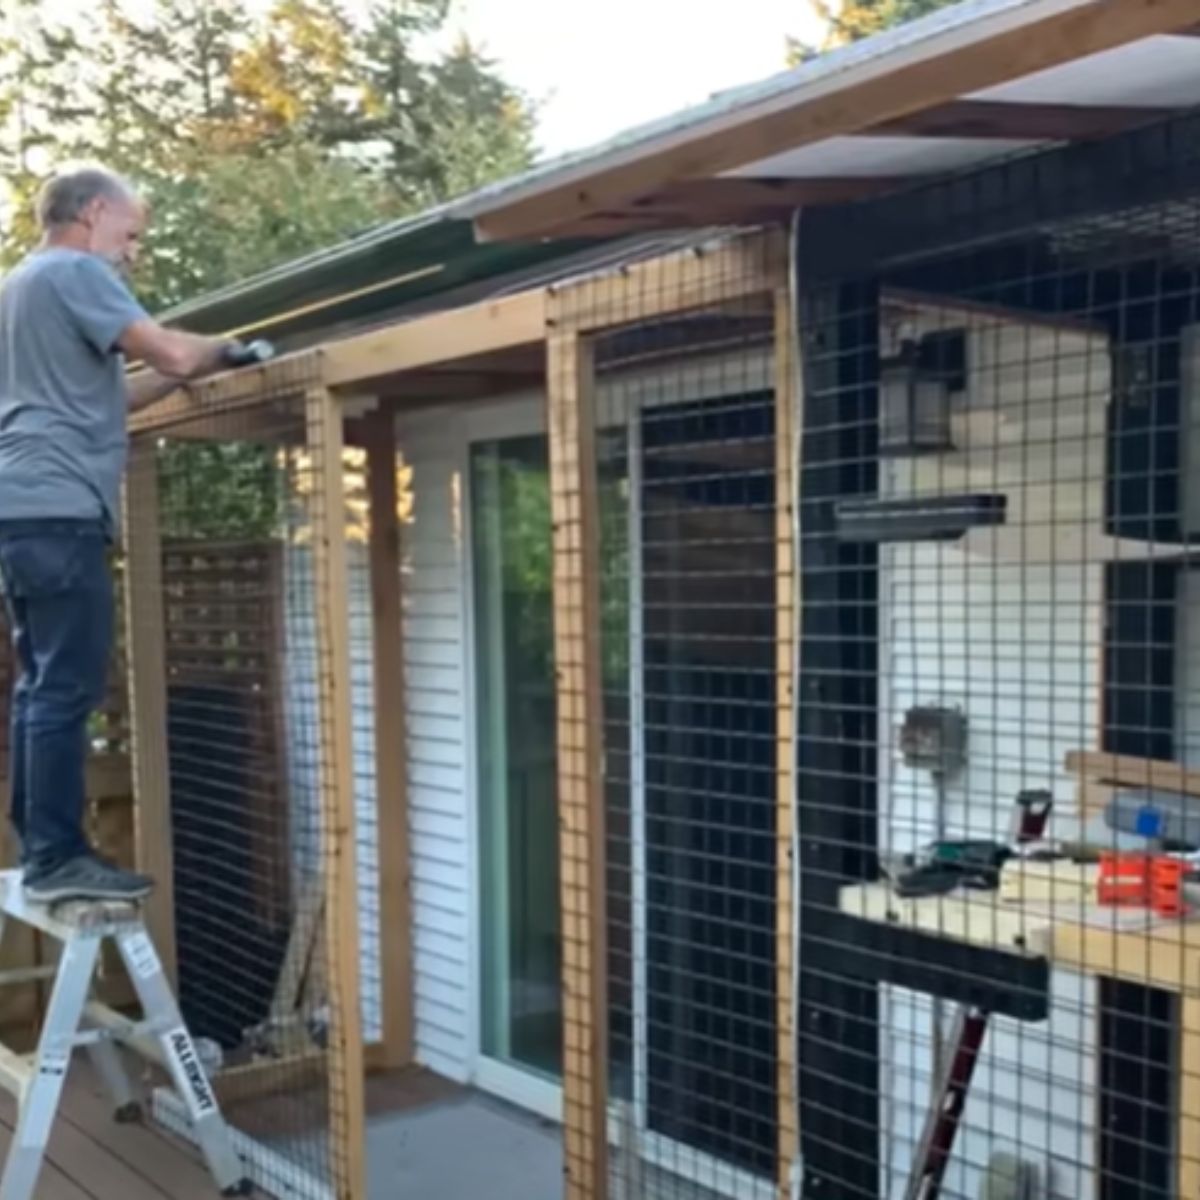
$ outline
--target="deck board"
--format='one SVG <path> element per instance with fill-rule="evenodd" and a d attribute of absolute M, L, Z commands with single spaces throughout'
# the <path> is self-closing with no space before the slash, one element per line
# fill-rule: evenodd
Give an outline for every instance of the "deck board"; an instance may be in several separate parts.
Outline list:
<path fill-rule="evenodd" d="M 37 1190 L 38 1200 L 214 1200 L 219 1191 L 194 1151 L 166 1133 L 147 1125 L 118 1125 L 113 1121 L 111 1105 L 86 1063 L 77 1061 L 72 1067 Z M 0 1155 L 6 1154 L 11 1138 L 16 1105 L 8 1096 L 0 1097 Z"/>
<path fill-rule="evenodd" d="M 46 1163 L 38 1181 L 36 1192 L 37 1200 L 101 1200 L 94 1192 L 86 1191 L 63 1172 L 53 1161 Z M 0 1158 L 6 1158 L 12 1139 L 12 1130 L 6 1125 L 0 1124 Z M 107 1196 L 102 1200 L 110 1200 Z"/>

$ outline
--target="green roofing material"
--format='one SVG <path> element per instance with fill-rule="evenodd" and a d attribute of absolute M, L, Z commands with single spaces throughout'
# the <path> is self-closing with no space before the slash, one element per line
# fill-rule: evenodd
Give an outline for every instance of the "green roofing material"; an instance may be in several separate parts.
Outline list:
<path fill-rule="evenodd" d="M 445 208 L 374 229 L 328 250 L 314 253 L 164 312 L 164 321 L 198 332 L 213 334 L 263 324 L 262 335 L 290 345 L 329 328 L 365 324 L 416 302 L 468 284 L 517 272 L 569 255 L 596 243 L 578 240 L 532 243 L 479 244 L 474 239 L 471 221 L 451 217 Z"/>

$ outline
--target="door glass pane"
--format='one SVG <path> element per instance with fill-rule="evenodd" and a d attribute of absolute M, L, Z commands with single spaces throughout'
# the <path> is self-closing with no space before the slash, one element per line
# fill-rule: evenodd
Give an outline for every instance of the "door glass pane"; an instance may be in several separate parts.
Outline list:
<path fill-rule="evenodd" d="M 486 1055 L 556 1078 L 560 1074 L 562 1026 L 555 757 L 555 705 L 553 659 L 552 545 L 546 437 L 538 436 L 478 444 L 472 450 L 471 480 L 475 617 L 478 792 L 480 809 L 483 1050 Z"/>

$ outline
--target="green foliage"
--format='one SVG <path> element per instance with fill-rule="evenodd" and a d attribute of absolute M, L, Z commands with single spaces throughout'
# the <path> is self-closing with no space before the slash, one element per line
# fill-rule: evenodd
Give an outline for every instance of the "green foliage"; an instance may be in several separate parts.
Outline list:
<path fill-rule="evenodd" d="M 0 18 L 0 271 L 28 250 L 35 237 L 29 206 L 43 175 L 65 160 L 101 160 L 135 179 L 151 204 L 154 217 L 139 288 L 149 307 L 169 305 L 527 166 L 532 157 L 533 113 L 526 100 L 467 42 L 437 56 L 418 52 L 417 41 L 437 32 L 447 18 L 447 0 L 394 0 L 351 11 L 336 0 L 278 0 L 264 11 L 234 0 L 154 0 L 148 17 L 135 18 L 124 0 L 104 0 L 66 23 L 33 0 L 8 0 Z"/>
<path fill-rule="evenodd" d="M 957 0 L 844 0 L 838 5 L 827 0 L 809 0 L 825 24 L 826 34 L 819 44 L 811 44 L 795 38 L 786 39 L 788 64 L 794 66 L 811 59 L 828 50 L 853 42 L 944 8 Z"/>
<path fill-rule="evenodd" d="M 235 541 L 265 540 L 279 535 L 284 521 L 285 479 L 274 448 L 250 443 L 175 442 L 164 443 L 159 452 L 161 523 L 163 537 L 168 540 Z"/>
<path fill-rule="evenodd" d="M 279 0 L 264 10 L 237 0 L 158 0 L 135 11 L 122 0 L 100 0 L 88 10 L 79 5 L 68 24 L 38 0 L 5 0 L 0 7 L 0 272 L 35 244 L 32 202 L 44 176 L 65 160 L 99 160 L 135 180 L 150 204 L 153 218 L 138 278 L 138 293 L 151 310 L 162 309 L 528 165 L 532 155 L 533 115 L 528 103 L 465 41 L 439 57 L 416 52 L 417 41 L 436 33 L 447 19 L 448 0 L 394 0 L 375 4 L 354 18 L 337 0 Z M 257 445 L 171 444 L 164 449 L 163 499 L 168 536 L 223 540 L 273 536 L 280 525 L 279 473 L 270 452 Z"/>

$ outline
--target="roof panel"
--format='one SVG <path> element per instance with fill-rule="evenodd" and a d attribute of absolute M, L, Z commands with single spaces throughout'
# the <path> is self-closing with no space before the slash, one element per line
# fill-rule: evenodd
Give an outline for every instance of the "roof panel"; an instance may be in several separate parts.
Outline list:
<path fill-rule="evenodd" d="M 740 168 L 735 174 L 740 176 L 770 178 L 875 177 L 906 177 L 967 168 L 1038 146 L 1037 142 L 985 139 L 864 136 L 836 138 L 796 149 Z"/>
<path fill-rule="evenodd" d="M 970 99 L 1031 103 L 1183 108 L 1200 105 L 1200 37 L 1156 36 L 1014 80 L 973 94 Z"/>

